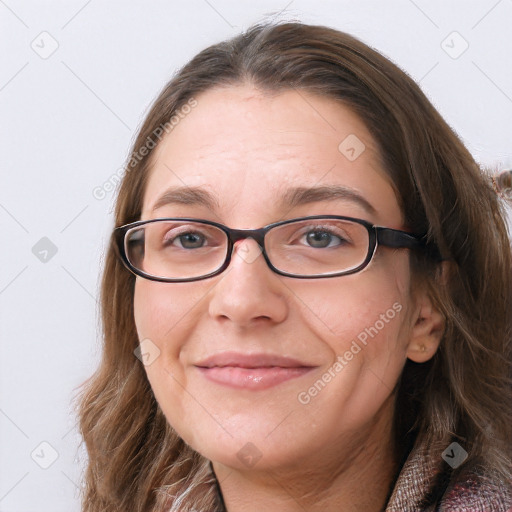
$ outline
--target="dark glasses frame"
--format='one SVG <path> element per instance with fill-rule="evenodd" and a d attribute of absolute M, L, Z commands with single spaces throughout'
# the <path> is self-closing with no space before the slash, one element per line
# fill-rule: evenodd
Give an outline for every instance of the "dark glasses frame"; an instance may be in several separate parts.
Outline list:
<path fill-rule="evenodd" d="M 378 246 L 382 246 L 399 249 L 403 248 L 427 251 L 434 259 L 440 259 L 439 253 L 435 245 L 427 243 L 425 235 L 418 235 L 404 231 L 380 226 L 376 226 L 365 220 L 346 216 L 326 215 L 316 215 L 275 222 L 258 229 L 233 229 L 217 222 L 195 218 L 171 217 L 137 221 L 115 228 L 113 234 L 118 254 L 126 267 L 135 275 L 154 281 L 172 283 L 197 281 L 209 278 L 220 274 L 229 266 L 232 258 L 234 244 L 241 239 L 253 238 L 259 245 L 268 267 L 277 274 L 298 279 L 313 279 L 337 277 L 357 273 L 367 267 L 372 260 Z M 126 234 L 130 229 L 161 221 L 181 221 L 211 225 L 223 231 L 227 236 L 228 243 L 224 263 L 214 271 L 202 276 L 190 278 L 165 278 L 148 274 L 132 265 L 126 254 Z M 368 250 L 365 260 L 357 267 L 333 274 L 311 275 L 303 275 L 288 273 L 277 269 L 271 262 L 266 251 L 264 241 L 266 234 L 272 229 L 283 225 L 301 221 L 318 219 L 341 220 L 353 222 L 364 226 L 368 232 Z"/>

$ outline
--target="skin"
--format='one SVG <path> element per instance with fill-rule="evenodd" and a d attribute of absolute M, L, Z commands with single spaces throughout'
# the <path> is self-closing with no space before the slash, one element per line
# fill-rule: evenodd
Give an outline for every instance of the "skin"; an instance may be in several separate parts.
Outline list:
<path fill-rule="evenodd" d="M 425 292 L 412 286 L 408 251 L 380 247 L 370 265 L 360 273 L 335 278 L 302 280 L 277 275 L 270 270 L 261 256 L 250 262 L 236 255 L 236 251 L 254 251 L 254 240 L 238 241 L 231 264 L 224 273 L 203 281 L 176 284 L 160 283 L 137 278 L 135 289 L 135 317 L 139 340 L 149 338 L 160 350 L 160 356 L 145 368 L 155 396 L 169 422 L 186 442 L 212 462 L 229 512 L 277 509 L 284 511 L 351 510 L 379 511 L 384 506 L 397 470 L 398 451 L 393 442 L 394 387 L 407 358 L 423 363 L 435 354 L 444 324 Z M 234 228 L 258 228 L 275 221 L 309 215 L 331 214 L 356 217 L 387 227 L 406 230 L 392 183 L 382 168 L 378 148 L 362 121 L 348 108 L 332 100 L 301 91 L 268 95 L 247 84 L 210 90 L 197 97 L 198 105 L 170 132 L 154 152 L 141 218 L 192 217 L 217 221 Z M 210 382 L 193 365 L 206 357 L 225 351 L 277 354 L 294 358 L 316 367 L 312 372 L 265 390 L 241 390 Z M 292 209 L 280 206 L 279 199 L 290 186 L 334 185 L 349 187 L 364 197 L 376 211 L 370 214 L 360 205 L 345 199 L 308 203 Z M 372 325 L 396 303 L 402 310 L 379 331 L 307 404 L 299 403 L 298 394 L 308 390 L 350 347 L 359 334 Z M 168 186 L 201 186 L 218 198 L 214 210 L 195 204 L 172 204 L 152 209 Z M 353 133 L 366 145 L 361 155 L 352 162 L 338 150 L 339 143 Z M 259 458 L 253 466 L 236 454 L 242 449 Z"/>

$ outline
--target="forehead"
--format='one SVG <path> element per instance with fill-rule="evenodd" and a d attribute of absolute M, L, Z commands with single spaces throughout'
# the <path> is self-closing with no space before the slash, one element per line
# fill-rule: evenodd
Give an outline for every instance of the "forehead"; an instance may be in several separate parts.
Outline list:
<path fill-rule="evenodd" d="M 155 217 L 152 209 L 169 187 L 202 187 L 214 197 L 215 204 L 226 223 L 240 222 L 261 224 L 261 213 L 266 211 L 271 218 L 280 212 L 271 212 L 290 188 L 342 186 L 355 192 L 366 199 L 376 210 L 374 222 L 401 223 L 401 214 L 391 181 L 382 168 L 380 154 L 376 144 L 361 119 L 340 102 L 304 91 L 292 90 L 270 95 L 246 85 L 209 90 L 196 97 L 197 105 L 179 121 L 153 152 L 142 214 L 143 218 Z M 271 222 L 277 218 L 265 219 Z"/>

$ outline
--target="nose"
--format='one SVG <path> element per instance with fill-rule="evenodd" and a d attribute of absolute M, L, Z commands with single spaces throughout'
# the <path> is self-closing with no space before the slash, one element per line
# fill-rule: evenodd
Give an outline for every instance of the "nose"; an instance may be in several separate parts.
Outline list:
<path fill-rule="evenodd" d="M 285 295 L 286 289 L 281 282 L 281 277 L 276 274 L 268 267 L 257 242 L 251 238 L 237 241 L 234 245 L 232 257 L 228 268 L 216 278 L 220 281 L 212 288 L 209 309 L 209 315 L 219 321 L 230 322 L 241 327 L 246 327 L 260 323 L 277 324 L 285 320 L 288 314 L 288 306 Z"/>

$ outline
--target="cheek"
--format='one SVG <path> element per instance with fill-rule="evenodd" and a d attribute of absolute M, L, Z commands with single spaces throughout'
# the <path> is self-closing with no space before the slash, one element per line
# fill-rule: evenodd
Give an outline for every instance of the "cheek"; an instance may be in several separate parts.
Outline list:
<path fill-rule="evenodd" d="M 378 411 L 394 389 L 406 359 L 406 350 L 409 333 L 410 300 L 409 295 L 408 272 L 393 273 L 393 268 L 388 266 L 388 272 L 371 271 L 345 277 L 323 286 L 322 292 L 309 295 L 312 300 L 306 300 L 305 289 L 302 296 L 309 307 L 309 326 L 328 349 L 332 358 L 332 363 L 324 372 L 309 383 L 310 387 L 302 390 L 299 401 L 308 405 L 311 418 L 316 418 L 320 414 L 333 414 L 329 421 L 334 425 L 339 422 L 339 410 L 344 412 L 344 424 L 354 428 L 368 420 Z"/>
<path fill-rule="evenodd" d="M 193 335 L 200 318 L 204 311 L 204 293 L 189 285 L 172 284 L 162 283 L 141 279 L 137 279 L 134 294 L 134 316 L 138 337 L 141 344 L 141 352 L 150 351 L 150 365 L 143 361 L 147 375 L 157 399 L 163 389 L 176 389 L 175 382 L 184 382 L 185 377 L 180 360 L 180 354 L 185 344 Z"/>
<path fill-rule="evenodd" d="M 173 339 L 177 341 L 183 337 L 183 333 L 192 327 L 201 307 L 201 299 L 204 294 L 198 293 L 193 286 L 186 285 L 161 283 L 137 278 L 134 293 L 134 317 L 138 335 L 140 340 L 149 338 L 157 344 L 169 343 Z"/>
<path fill-rule="evenodd" d="M 309 325 L 331 354 L 333 364 L 328 371 L 335 376 L 331 390 L 337 398 L 362 400 L 366 404 L 371 396 L 378 402 L 393 389 L 400 374 L 406 359 L 406 351 L 410 333 L 410 312 L 409 273 L 407 256 L 390 252 L 391 261 L 383 265 L 384 261 L 375 260 L 376 264 L 364 272 L 322 284 L 322 291 L 304 290 L 301 296 L 308 309 Z"/>
<path fill-rule="evenodd" d="M 346 348 L 347 341 L 356 340 L 368 348 L 370 354 L 381 349 L 383 343 L 400 342 L 401 327 L 404 322 L 410 299 L 409 294 L 408 274 L 404 272 L 391 272 L 364 272 L 351 276 L 345 276 L 322 287 L 321 293 L 316 293 L 309 302 L 311 311 L 316 318 L 313 323 L 317 325 L 322 325 L 332 341 L 332 348 L 338 352 Z"/>
<path fill-rule="evenodd" d="M 186 417 L 187 409 L 186 376 L 179 359 L 182 348 L 188 339 L 192 337 L 200 315 L 204 293 L 200 293 L 191 286 L 182 287 L 178 284 L 170 285 L 137 278 L 134 294 L 134 317 L 138 336 L 141 343 L 141 352 L 150 352 L 149 361 L 142 361 L 154 395 L 170 423 L 180 425 L 180 418 Z M 181 433 L 186 442 L 190 441 L 186 429 Z"/>
<path fill-rule="evenodd" d="M 137 277 L 135 285 L 134 296 L 134 317 L 138 335 L 140 342 L 144 339 L 149 338 L 156 342 L 162 338 L 166 324 L 168 327 L 173 324 L 168 317 L 173 315 L 173 308 L 169 306 L 169 301 L 164 299 L 160 283 L 156 283 L 148 280 L 144 280 Z"/>

